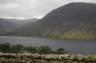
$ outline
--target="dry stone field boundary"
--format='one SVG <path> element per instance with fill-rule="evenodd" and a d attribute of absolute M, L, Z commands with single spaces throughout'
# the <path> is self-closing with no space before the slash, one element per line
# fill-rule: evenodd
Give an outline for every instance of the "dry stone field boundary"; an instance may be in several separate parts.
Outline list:
<path fill-rule="evenodd" d="M 6 53 L 2 53 L 1 55 L 0 53 L 0 63 L 96 63 L 96 55 L 88 55 L 74 54 L 61 54 L 63 55 L 59 54 L 28 54 L 30 53 L 24 54 L 15 54 L 9 53 L 11 54 Z"/>

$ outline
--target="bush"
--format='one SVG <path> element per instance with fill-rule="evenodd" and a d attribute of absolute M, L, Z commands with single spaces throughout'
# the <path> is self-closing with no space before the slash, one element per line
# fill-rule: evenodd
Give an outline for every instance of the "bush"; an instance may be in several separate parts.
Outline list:
<path fill-rule="evenodd" d="M 24 50 L 24 46 L 20 44 L 15 45 L 11 46 L 11 52 L 14 53 L 22 53 Z"/>
<path fill-rule="evenodd" d="M 58 53 L 56 54 L 64 54 L 65 53 L 65 49 L 61 48 L 58 48 L 56 52 Z"/>
<path fill-rule="evenodd" d="M 52 51 L 50 47 L 48 46 L 40 46 L 38 49 L 39 54 L 50 54 Z"/>
<path fill-rule="evenodd" d="M 25 53 L 23 52 L 33 53 L 46 54 L 64 54 L 65 53 L 65 49 L 61 48 L 59 48 L 55 51 L 53 50 L 48 46 L 42 46 L 38 47 L 26 46 L 25 48 L 25 46 L 21 44 L 17 44 L 12 46 L 11 47 L 9 43 L 4 43 L 6 44 L 0 44 L 0 52 L 7 53 Z"/>
<path fill-rule="evenodd" d="M 28 46 L 24 48 L 26 52 L 31 53 L 37 53 L 38 52 L 37 47 Z"/>
<path fill-rule="evenodd" d="M 0 52 L 6 53 L 10 52 L 10 44 L 8 43 L 3 43 L 5 44 L 0 44 Z"/>

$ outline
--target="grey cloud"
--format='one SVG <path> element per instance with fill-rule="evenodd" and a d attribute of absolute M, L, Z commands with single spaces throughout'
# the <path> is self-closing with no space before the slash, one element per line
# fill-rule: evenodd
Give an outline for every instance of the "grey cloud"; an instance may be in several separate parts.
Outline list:
<path fill-rule="evenodd" d="M 5 4 L 13 2 L 15 2 L 15 0 L 0 0 L 0 4 Z"/>
<path fill-rule="evenodd" d="M 7 17 L 18 18 L 22 17 L 25 18 L 40 17 L 45 15 L 54 9 L 67 3 L 72 2 L 94 2 L 92 3 L 96 2 L 95 0 L 0 0 L 0 17 Z"/>

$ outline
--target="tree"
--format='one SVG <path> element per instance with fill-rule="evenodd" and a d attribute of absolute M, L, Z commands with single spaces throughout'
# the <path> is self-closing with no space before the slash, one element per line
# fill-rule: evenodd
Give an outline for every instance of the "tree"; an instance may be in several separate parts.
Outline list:
<path fill-rule="evenodd" d="M 2 52 L 3 48 L 2 50 L 2 46 L 4 45 L 0 44 L 0 52 Z"/>
<path fill-rule="evenodd" d="M 28 46 L 24 48 L 26 52 L 31 53 L 37 53 L 38 49 L 37 51 L 37 47 Z"/>
<path fill-rule="evenodd" d="M 58 48 L 57 50 L 57 54 L 64 54 L 65 53 L 65 49 L 63 48 Z"/>
<path fill-rule="evenodd" d="M 46 46 L 41 46 L 38 48 L 38 52 L 41 54 L 50 54 L 52 51 L 50 47 Z"/>
<path fill-rule="evenodd" d="M 11 48 L 11 52 L 16 53 L 22 53 L 23 50 L 24 52 L 24 46 L 20 44 L 16 44 L 18 45 L 13 45 Z"/>
<path fill-rule="evenodd" d="M 0 51 L 4 53 L 6 53 L 10 52 L 10 44 L 8 43 L 3 43 L 5 44 L 0 44 Z"/>

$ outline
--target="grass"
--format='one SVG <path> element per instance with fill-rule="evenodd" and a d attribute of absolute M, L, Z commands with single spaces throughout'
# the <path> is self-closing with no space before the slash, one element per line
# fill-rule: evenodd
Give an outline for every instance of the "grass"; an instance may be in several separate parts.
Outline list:
<path fill-rule="evenodd" d="M 64 38 L 71 39 L 95 39 L 95 34 L 94 34 L 91 32 L 84 31 L 78 30 L 72 30 L 74 31 L 69 31 L 65 33 L 64 34 Z"/>

